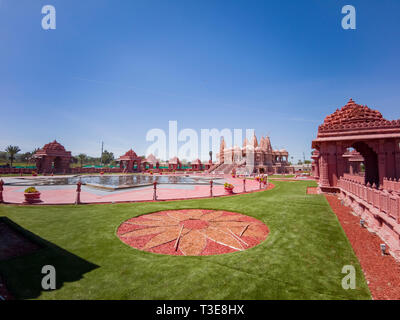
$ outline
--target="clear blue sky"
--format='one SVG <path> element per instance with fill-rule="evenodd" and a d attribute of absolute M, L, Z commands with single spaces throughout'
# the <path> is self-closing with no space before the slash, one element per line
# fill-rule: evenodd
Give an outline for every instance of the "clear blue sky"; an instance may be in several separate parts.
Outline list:
<path fill-rule="evenodd" d="M 101 139 L 105 141 L 105 148 L 118 156 L 132 147 L 140 155 L 151 144 L 145 141 L 146 132 L 153 128 L 168 129 L 168 120 L 177 120 L 179 129 L 224 128 L 253 128 L 258 136 L 268 134 L 274 147 L 287 149 L 296 160 L 302 158 L 303 151 L 309 157 L 312 139 L 316 136 L 317 128 L 326 116 L 345 104 L 350 98 L 379 110 L 388 119 L 400 119 L 400 1 L 314 0 L 237 0 L 233 1 L 211 0 L 128 0 L 0 0 L 0 151 L 10 144 L 17 145 L 25 152 L 56 139 L 74 154 L 83 153 L 99 156 Z M 57 11 L 57 30 L 45 31 L 41 28 L 41 7 L 47 4 L 54 5 Z M 354 5 L 357 11 L 357 30 L 342 30 L 341 25 L 341 7 L 347 4 Z"/>

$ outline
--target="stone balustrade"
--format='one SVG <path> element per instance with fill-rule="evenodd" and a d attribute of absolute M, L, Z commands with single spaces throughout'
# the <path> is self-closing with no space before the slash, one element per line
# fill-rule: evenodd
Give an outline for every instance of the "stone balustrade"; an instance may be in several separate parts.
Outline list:
<path fill-rule="evenodd" d="M 394 256 L 396 260 L 400 261 L 400 194 L 396 190 L 399 182 L 385 179 L 384 184 L 379 189 L 374 185 L 360 183 L 351 179 L 341 177 L 338 182 L 338 186 L 340 190 L 339 198 L 343 201 L 345 205 L 350 206 L 359 217 L 364 220 L 365 225 L 369 231 L 376 233 L 389 247 L 389 252 Z"/>
<path fill-rule="evenodd" d="M 0 174 L 31 174 L 33 170 L 34 172 L 35 170 L 36 169 L 22 168 L 0 168 Z"/>
<path fill-rule="evenodd" d="M 375 187 L 361 183 L 342 177 L 339 181 L 339 187 L 344 191 L 352 194 L 384 213 L 396 220 L 397 223 L 400 223 L 400 196 L 395 192 L 390 192 L 385 188 L 381 190 Z"/>
<path fill-rule="evenodd" d="M 365 182 L 365 176 L 361 175 L 356 175 L 352 174 L 344 173 L 343 179 L 344 178 L 348 180 L 362 184 L 366 183 Z"/>
<path fill-rule="evenodd" d="M 400 180 L 390 179 L 384 178 L 383 181 L 383 189 L 387 190 L 390 192 L 394 192 L 398 194 L 400 194 Z"/>

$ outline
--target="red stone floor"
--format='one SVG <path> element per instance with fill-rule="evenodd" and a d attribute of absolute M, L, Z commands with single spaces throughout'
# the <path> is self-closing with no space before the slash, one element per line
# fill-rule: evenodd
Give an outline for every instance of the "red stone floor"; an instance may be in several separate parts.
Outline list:
<path fill-rule="evenodd" d="M 366 229 L 360 226 L 360 219 L 352 214 L 350 208 L 342 205 L 340 201 L 336 196 L 330 195 L 325 195 L 332 209 L 337 216 L 359 260 L 373 298 L 377 300 L 400 300 L 400 263 L 396 261 L 391 255 L 382 256 L 380 249 L 380 245 L 383 241 L 378 236 L 371 233 Z"/>

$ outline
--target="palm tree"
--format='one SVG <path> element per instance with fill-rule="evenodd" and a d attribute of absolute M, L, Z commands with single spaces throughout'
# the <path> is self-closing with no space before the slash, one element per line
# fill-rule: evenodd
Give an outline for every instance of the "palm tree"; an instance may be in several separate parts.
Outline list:
<path fill-rule="evenodd" d="M 82 168 L 83 162 L 87 159 L 87 155 L 85 154 L 79 154 L 78 157 L 80 161 L 80 165 Z"/>
<path fill-rule="evenodd" d="M 10 145 L 4 150 L 9 154 L 9 156 L 11 167 L 12 169 L 12 165 L 15 158 L 15 155 L 21 150 L 18 146 L 14 146 Z"/>

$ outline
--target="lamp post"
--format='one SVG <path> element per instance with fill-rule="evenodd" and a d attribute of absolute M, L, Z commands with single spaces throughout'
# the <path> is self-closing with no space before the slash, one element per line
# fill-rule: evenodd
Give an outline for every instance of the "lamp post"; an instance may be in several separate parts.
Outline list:
<path fill-rule="evenodd" d="M 380 244 L 380 247 L 382 256 L 384 256 L 386 253 L 386 244 L 382 243 L 384 244 Z"/>
<path fill-rule="evenodd" d="M 157 201 L 157 183 L 155 180 L 153 184 L 154 185 L 153 200 L 156 201 Z"/>
<path fill-rule="evenodd" d="M 3 187 L 4 183 L 2 179 L 0 179 L 0 203 L 3 203 Z"/>
<path fill-rule="evenodd" d="M 76 205 L 81 203 L 80 198 L 81 188 L 82 184 L 80 180 L 79 180 L 77 184 L 76 194 L 76 198 L 75 203 Z"/>
<path fill-rule="evenodd" d="M 213 197 L 213 180 L 210 180 L 210 197 Z"/>
<path fill-rule="evenodd" d="M 243 182 L 243 192 L 246 192 L 246 180 L 244 177 Z"/>

